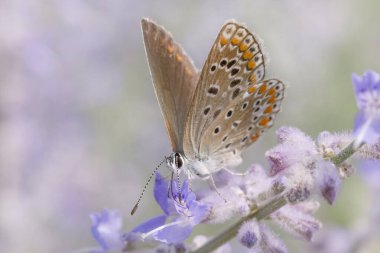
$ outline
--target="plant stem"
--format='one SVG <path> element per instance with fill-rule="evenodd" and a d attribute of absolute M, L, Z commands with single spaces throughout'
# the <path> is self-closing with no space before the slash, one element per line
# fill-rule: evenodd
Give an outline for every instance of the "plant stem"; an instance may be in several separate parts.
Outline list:
<path fill-rule="evenodd" d="M 354 141 L 353 141 L 346 147 L 338 153 L 338 154 L 331 158 L 331 161 L 337 166 L 339 166 L 365 144 L 363 143 L 356 148 L 354 146 Z"/>
<path fill-rule="evenodd" d="M 259 209 L 255 210 L 232 225 L 224 231 L 218 235 L 196 250 L 191 253 L 208 253 L 216 249 L 230 240 L 236 236 L 241 225 L 245 222 L 255 218 L 258 220 L 265 218 L 271 214 L 287 204 L 287 201 L 284 195 L 279 195 L 268 203 Z M 361 146 L 355 149 L 354 146 L 354 142 L 352 142 L 335 156 L 330 159 L 337 167 L 341 164 L 358 150 Z"/>
<path fill-rule="evenodd" d="M 254 211 L 241 219 L 224 231 L 215 237 L 200 248 L 192 252 L 195 253 L 207 253 L 217 249 L 217 248 L 233 238 L 237 235 L 239 229 L 243 223 L 254 218 L 260 220 L 266 217 L 275 211 L 286 205 L 287 202 L 285 197 L 281 195 L 274 199 L 266 205 L 261 208 Z"/>

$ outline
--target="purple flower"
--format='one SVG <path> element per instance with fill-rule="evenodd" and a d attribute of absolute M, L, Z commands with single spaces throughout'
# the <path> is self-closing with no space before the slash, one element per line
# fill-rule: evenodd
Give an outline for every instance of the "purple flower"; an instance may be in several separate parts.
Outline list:
<path fill-rule="evenodd" d="M 100 245 L 102 249 L 96 252 L 107 252 L 110 250 L 120 250 L 120 251 L 124 248 L 125 244 L 121 230 L 122 226 L 122 219 L 120 214 L 118 211 L 110 210 L 104 210 L 99 213 L 94 213 L 90 215 L 91 220 L 92 224 L 91 230 L 94 237 Z"/>
<path fill-rule="evenodd" d="M 317 149 L 315 144 L 312 139 L 297 128 L 289 127 L 282 127 L 276 131 L 276 132 L 279 143 L 277 146 L 266 152 L 265 156 L 266 156 L 269 162 L 270 166 L 269 175 L 274 176 L 284 171 L 285 172 L 291 167 L 295 164 L 301 162 L 311 156 L 317 154 Z"/>
<path fill-rule="evenodd" d="M 366 71 L 363 76 L 359 76 L 354 73 L 352 77 L 355 92 L 356 100 L 359 111 L 356 116 L 355 120 L 354 129 L 354 134 L 356 138 L 356 146 L 360 145 L 363 142 L 369 143 L 371 144 L 377 141 L 380 135 L 380 75 L 373 71 Z"/>
<path fill-rule="evenodd" d="M 294 235 L 304 239 L 310 241 L 315 233 L 321 228 L 322 224 L 311 215 L 307 213 L 302 211 L 294 205 L 288 205 L 273 213 L 270 217 L 282 228 Z"/>
<path fill-rule="evenodd" d="M 330 162 L 323 160 L 319 160 L 316 164 L 316 180 L 317 188 L 319 189 L 320 193 L 331 206 L 333 204 L 335 200 L 340 187 L 341 181 L 338 170 L 335 166 L 335 165 Z"/>
<path fill-rule="evenodd" d="M 237 237 L 242 245 L 250 249 L 257 245 L 258 241 L 261 239 L 260 236 L 259 224 L 258 223 L 255 219 L 253 219 L 249 221 L 244 223 L 240 228 Z"/>
<path fill-rule="evenodd" d="M 160 206 L 164 213 L 164 215 L 158 216 L 147 221 L 132 230 L 132 233 L 136 235 L 139 233 L 142 239 L 152 239 L 169 244 L 170 243 L 178 243 L 182 242 L 190 236 L 192 231 L 193 227 L 202 222 L 209 214 L 210 209 L 208 205 L 198 202 L 194 193 L 190 191 L 188 181 L 184 181 L 183 185 L 179 194 L 177 184 L 163 179 L 161 175 L 157 173 L 156 175 L 154 191 L 154 195 L 157 202 Z M 172 185 L 168 193 L 168 189 L 170 182 Z"/>
<path fill-rule="evenodd" d="M 287 253 L 288 251 L 283 241 L 278 238 L 265 224 L 261 223 L 259 223 L 259 225 L 261 236 L 260 244 L 261 252 L 268 252 L 283 253 Z"/>
<path fill-rule="evenodd" d="M 361 160 L 359 164 L 360 168 L 359 172 L 367 183 L 372 187 L 376 189 L 380 189 L 380 161 L 378 160 Z"/>

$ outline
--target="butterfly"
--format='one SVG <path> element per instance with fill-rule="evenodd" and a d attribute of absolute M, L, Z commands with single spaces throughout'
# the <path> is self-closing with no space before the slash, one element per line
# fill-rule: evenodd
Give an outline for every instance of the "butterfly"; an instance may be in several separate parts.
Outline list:
<path fill-rule="evenodd" d="M 265 59 L 257 38 L 244 26 L 234 21 L 228 21 L 221 29 L 213 45 L 201 72 L 197 70 L 192 61 L 182 48 L 163 27 L 148 19 L 142 19 L 141 23 L 147 57 L 156 94 L 165 122 L 173 152 L 167 160 L 167 164 L 174 170 L 186 168 L 188 172 L 201 178 L 207 178 L 213 173 L 221 169 L 234 167 L 241 162 L 241 151 L 259 139 L 263 132 L 272 126 L 276 115 L 280 109 L 281 102 L 284 96 L 284 85 L 279 79 L 265 79 Z"/>
<path fill-rule="evenodd" d="M 161 26 L 148 19 L 142 19 L 141 23 L 147 57 L 156 94 L 166 126 L 171 144 L 173 153 L 158 166 L 149 179 L 131 213 L 134 213 L 148 184 L 158 167 L 164 162 L 174 171 L 185 171 L 189 177 L 196 176 L 203 179 L 210 179 L 212 184 L 216 188 L 211 175 L 220 170 L 237 166 L 242 161 L 241 151 L 259 139 L 263 132 L 272 126 L 275 118 L 280 109 L 281 102 L 284 97 L 284 84 L 278 79 L 265 79 L 265 58 L 257 38 L 244 26 L 234 21 L 228 21 L 221 29 L 213 45 L 201 72 L 197 70 L 192 61 L 179 44 L 173 40 L 171 34 Z"/>

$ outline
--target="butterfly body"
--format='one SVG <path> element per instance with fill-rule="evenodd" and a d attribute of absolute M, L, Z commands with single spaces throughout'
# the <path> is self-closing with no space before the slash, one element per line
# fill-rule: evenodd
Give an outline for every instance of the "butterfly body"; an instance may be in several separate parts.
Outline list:
<path fill-rule="evenodd" d="M 216 159 L 212 157 L 208 157 L 203 159 L 197 158 L 188 159 L 186 156 L 180 153 L 172 153 L 166 160 L 167 165 L 175 172 L 178 170 L 183 170 L 188 173 L 191 173 L 191 176 L 197 177 L 203 179 L 208 179 L 211 174 L 220 170 L 229 168 L 234 167 L 241 163 L 241 157 L 236 155 L 237 156 L 224 157 L 224 159 Z"/>
<path fill-rule="evenodd" d="M 201 71 L 197 70 L 180 45 L 174 42 L 170 34 L 162 27 L 147 19 L 142 19 L 142 27 L 146 51 L 156 94 L 165 121 L 172 147 L 173 152 L 167 159 L 167 165 L 175 171 L 181 170 L 204 179 L 209 178 L 211 174 L 221 169 L 234 167 L 241 162 L 241 151 L 257 140 L 265 130 L 272 126 L 284 95 L 284 86 L 282 82 L 276 79 L 264 80 L 265 72 L 265 63 L 263 54 L 255 36 L 245 27 L 233 21 L 228 22 L 223 26 L 214 43 L 207 59 Z"/>

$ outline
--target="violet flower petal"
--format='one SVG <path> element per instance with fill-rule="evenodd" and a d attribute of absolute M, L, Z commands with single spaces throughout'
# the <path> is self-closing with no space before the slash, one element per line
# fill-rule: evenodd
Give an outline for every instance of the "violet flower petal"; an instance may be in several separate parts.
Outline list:
<path fill-rule="evenodd" d="M 167 217 L 166 215 L 162 215 L 153 218 L 141 224 L 133 229 L 132 232 L 137 233 L 146 233 L 161 226 L 165 224 Z"/>
<path fill-rule="evenodd" d="M 191 235 L 193 226 L 186 222 L 182 220 L 174 220 L 173 222 L 166 224 L 163 228 L 159 230 L 154 234 L 152 235 L 154 239 L 168 244 L 171 243 L 178 243 L 182 242 L 188 238 Z"/>
<path fill-rule="evenodd" d="M 120 214 L 118 211 L 110 210 L 104 210 L 100 213 L 94 213 L 90 215 L 91 220 L 92 224 L 91 230 L 94 237 L 100 245 L 105 251 L 110 250 L 121 250 L 125 244 L 121 230 L 122 226 L 122 219 Z"/>

